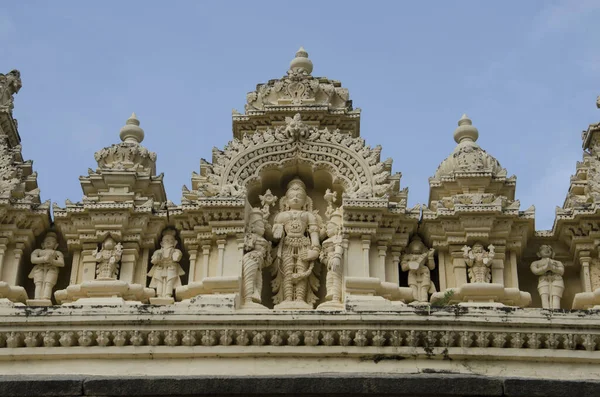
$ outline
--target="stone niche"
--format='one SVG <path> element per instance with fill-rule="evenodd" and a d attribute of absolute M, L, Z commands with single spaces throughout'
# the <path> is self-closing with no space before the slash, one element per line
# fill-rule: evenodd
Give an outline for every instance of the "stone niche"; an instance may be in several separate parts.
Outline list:
<path fill-rule="evenodd" d="M 205 305 L 211 300 L 223 300 L 226 305 L 256 310 L 269 308 L 310 310 L 318 305 L 324 309 L 343 310 L 351 295 L 366 305 L 385 306 L 395 302 L 401 305 L 413 300 L 411 289 L 399 287 L 398 266 L 400 251 L 416 225 L 415 212 L 406 209 L 406 191 L 399 191 L 399 175 L 390 175 L 391 161 L 381 162 L 379 156 L 381 149 L 368 147 L 362 139 L 337 130 L 320 129 L 313 123 L 305 122 L 299 113 L 270 128 L 256 131 L 240 140 L 236 138 L 222 150 L 214 149 L 212 163 L 202 161 L 200 174 L 192 176 L 192 190 L 185 188 L 181 207 L 169 208 L 190 255 L 190 283 L 177 289 L 177 297 L 186 303 L 201 302 Z M 293 204 L 295 191 L 302 196 L 298 205 Z M 244 300 L 248 292 L 243 289 L 253 289 L 253 299 Z M 258 234 L 253 231 L 255 221 L 261 224 Z M 297 293 L 296 284 L 306 283 Z M 292 226 L 298 216 L 299 225 Z"/>
<path fill-rule="evenodd" d="M 284 197 L 286 193 L 286 188 L 291 181 L 298 178 L 305 184 L 308 197 L 312 203 L 312 209 L 319 214 L 326 214 L 328 204 L 324 198 L 328 190 L 334 193 L 336 197 L 343 197 L 343 184 L 334 185 L 331 173 L 324 169 L 313 171 L 311 164 L 291 164 L 286 167 L 279 169 L 264 170 L 261 174 L 260 181 L 248 187 L 247 214 L 252 208 L 263 207 L 260 198 L 268 189 L 275 196 L 279 198 Z M 274 307 L 272 289 L 268 288 L 273 280 L 273 265 L 262 269 L 263 286 L 268 286 L 263 289 L 261 294 L 263 305 L 271 309 Z M 320 285 L 315 292 L 317 299 L 316 305 L 323 303 L 326 293 L 327 267 L 320 263 L 316 274 Z M 274 208 L 267 218 L 267 222 L 272 225 L 275 219 L 278 208 Z"/>

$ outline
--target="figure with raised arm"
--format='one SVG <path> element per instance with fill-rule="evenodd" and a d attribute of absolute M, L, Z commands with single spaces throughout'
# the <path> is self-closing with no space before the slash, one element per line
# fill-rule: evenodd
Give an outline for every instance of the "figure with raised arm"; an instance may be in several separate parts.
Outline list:
<path fill-rule="evenodd" d="M 413 291 L 413 298 L 419 302 L 429 302 L 429 295 L 436 292 L 435 286 L 431 279 L 430 273 L 435 267 L 434 254 L 435 250 L 433 248 L 428 250 L 418 236 L 415 236 L 408 246 L 407 251 L 402 257 L 401 262 L 402 271 L 408 272 L 408 284 Z"/>

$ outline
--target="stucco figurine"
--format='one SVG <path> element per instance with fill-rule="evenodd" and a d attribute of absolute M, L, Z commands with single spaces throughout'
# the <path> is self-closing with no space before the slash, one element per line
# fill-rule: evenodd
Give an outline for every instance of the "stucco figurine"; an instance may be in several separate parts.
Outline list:
<path fill-rule="evenodd" d="M 33 280 L 35 287 L 35 299 L 38 300 L 42 299 L 46 300 L 50 300 L 52 295 L 52 290 L 57 283 L 59 268 L 65 267 L 64 257 L 62 253 L 57 250 L 58 246 L 57 238 L 55 233 L 50 232 L 45 237 L 40 248 L 34 250 L 31 255 L 31 263 L 34 265 L 28 277 Z"/>
<path fill-rule="evenodd" d="M 535 275 L 539 276 L 538 281 L 538 291 L 541 298 L 543 309 L 560 309 L 560 303 L 565 288 L 563 279 L 564 269 L 564 265 L 560 261 L 553 259 L 555 255 L 553 249 L 550 245 L 541 245 L 537 254 L 540 259 L 531 263 L 531 270 Z"/>
<path fill-rule="evenodd" d="M 408 272 L 408 285 L 412 288 L 414 299 L 419 302 L 427 302 L 429 299 L 429 295 L 436 292 L 435 286 L 431 279 L 430 271 L 435 268 L 434 254 L 435 250 L 433 248 L 428 250 L 418 236 L 412 240 L 407 249 L 407 253 L 402 256 L 401 263 L 402 271 Z"/>
<path fill-rule="evenodd" d="M 96 261 L 96 279 L 101 280 L 116 280 L 119 272 L 120 264 L 123 251 L 123 246 L 115 241 L 111 236 L 108 236 L 102 244 L 101 250 L 96 249 L 92 254 Z"/>
<path fill-rule="evenodd" d="M 170 229 L 166 229 L 163 234 L 160 244 L 161 248 L 155 251 L 152 256 L 151 261 L 153 265 L 147 275 L 151 278 L 150 287 L 156 289 L 157 298 L 169 298 L 173 296 L 173 290 L 181 285 L 181 281 L 180 276 L 185 274 L 179 262 L 183 256 L 182 251 L 176 248 L 178 243 L 175 237 L 177 231 Z"/>
<path fill-rule="evenodd" d="M 491 283 L 491 273 L 490 269 L 495 255 L 495 247 L 491 243 L 488 247 L 488 251 L 486 251 L 481 243 L 475 243 L 472 248 L 467 246 L 463 246 L 463 256 L 468 267 L 469 279 L 471 283 Z"/>
<path fill-rule="evenodd" d="M 275 218 L 273 228 L 273 237 L 278 243 L 274 269 L 275 277 L 272 283 L 276 308 L 312 309 L 314 304 L 317 300 L 316 292 L 319 285 L 319 281 L 315 274 L 315 262 L 319 256 L 321 248 L 319 237 L 320 226 L 317 217 L 312 211 L 312 201 L 307 195 L 305 184 L 299 179 L 294 179 L 288 185 L 286 194 L 280 201 L 280 211 Z"/>

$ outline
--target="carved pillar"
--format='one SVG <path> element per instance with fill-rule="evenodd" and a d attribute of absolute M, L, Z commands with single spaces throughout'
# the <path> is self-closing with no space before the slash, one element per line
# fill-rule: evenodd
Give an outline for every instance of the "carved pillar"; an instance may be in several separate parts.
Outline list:
<path fill-rule="evenodd" d="M 218 257 L 217 262 L 217 272 L 216 276 L 218 277 L 222 277 L 223 275 L 225 256 L 225 246 L 227 241 L 225 238 L 221 238 L 217 240 Z"/>
<path fill-rule="evenodd" d="M 343 235 L 342 241 L 343 253 L 343 259 L 342 257 L 343 265 L 343 274 L 345 277 L 348 276 L 349 268 L 349 254 L 348 256 L 349 248 L 349 239 L 348 235 Z M 345 286 L 345 283 L 342 284 Z"/>
<path fill-rule="evenodd" d="M 121 260 L 121 266 L 119 276 L 119 280 L 124 281 L 128 283 L 134 283 L 135 268 L 139 255 L 139 245 L 136 243 L 126 243 L 123 252 Z"/>
<path fill-rule="evenodd" d="M 200 278 L 195 281 L 200 281 L 204 278 L 208 277 L 209 273 L 210 253 L 211 246 L 210 241 L 203 241 L 202 246 L 203 264 L 202 269 L 202 273 Z"/>
<path fill-rule="evenodd" d="M 80 250 L 76 250 L 73 254 L 71 266 L 70 283 L 68 284 L 72 285 L 77 284 L 80 266 L 81 252 Z"/>
<path fill-rule="evenodd" d="M 5 281 L 13 285 L 17 285 L 18 281 L 19 270 L 21 265 L 23 253 L 24 252 L 25 244 L 22 242 L 17 242 L 13 251 L 14 262 L 9 275 L 5 275 Z"/>
<path fill-rule="evenodd" d="M 385 271 L 386 267 L 387 249 L 388 249 L 386 241 L 379 241 L 377 246 L 378 252 L 378 260 L 374 268 L 373 277 L 378 278 L 382 281 L 386 281 L 386 276 Z"/>
<path fill-rule="evenodd" d="M 519 288 L 518 274 L 517 265 L 518 267 L 517 260 L 517 254 L 514 250 L 510 250 L 509 253 L 509 264 L 511 272 L 510 273 L 510 283 L 509 287 L 514 288 Z"/>
<path fill-rule="evenodd" d="M 98 244 L 94 243 L 85 243 L 81 254 L 83 257 L 81 267 L 81 271 L 78 276 L 78 280 L 77 283 L 80 283 L 84 281 L 95 280 L 96 261 L 92 254 L 93 251 L 97 248 Z"/>
<path fill-rule="evenodd" d="M 453 267 L 453 271 L 455 280 L 455 287 L 460 287 L 468 283 L 466 265 L 466 263 L 464 259 L 463 254 L 459 246 L 458 250 L 453 250 L 451 253 Z"/>
<path fill-rule="evenodd" d="M 446 262 L 449 257 L 449 252 L 438 250 L 438 265 L 439 285 L 440 291 L 444 291 L 448 288 L 447 275 Z"/>
<path fill-rule="evenodd" d="M 244 248 L 245 234 L 241 233 L 238 233 L 236 237 L 238 251 L 239 261 L 238 274 L 242 276 L 242 261 L 244 254 Z"/>
<path fill-rule="evenodd" d="M 362 235 L 362 243 L 363 261 L 364 277 L 370 277 L 370 259 L 369 257 L 370 253 L 371 239 L 371 235 Z"/>
<path fill-rule="evenodd" d="M 4 260 L 8 242 L 8 238 L 4 237 L 0 239 L 0 281 L 5 281 L 3 272 L 4 270 Z"/>
<path fill-rule="evenodd" d="M 387 282 L 391 282 L 399 284 L 399 265 L 401 257 L 402 251 L 402 247 L 398 246 L 391 246 L 391 260 L 387 264 L 385 275 L 386 279 L 384 280 Z"/>
<path fill-rule="evenodd" d="M 590 265 L 592 260 L 590 251 L 579 251 L 579 260 L 581 264 L 580 276 L 581 280 L 582 288 L 584 292 L 593 292 L 593 288 L 591 282 Z"/>
<path fill-rule="evenodd" d="M 147 276 L 149 260 L 150 257 L 149 252 L 149 248 L 143 248 L 140 258 L 136 267 L 136 271 L 135 276 L 134 283 L 139 284 L 146 286 L 147 282 Z"/>
<path fill-rule="evenodd" d="M 503 287 L 505 283 L 504 278 L 504 264 L 506 256 L 505 252 L 506 246 L 496 247 L 496 252 L 495 257 L 491 265 L 491 283 L 503 285 Z"/>
<path fill-rule="evenodd" d="M 196 245 L 188 245 L 189 260 L 188 283 L 190 283 L 196 280 L 195 276 L 196 272 L 197 261 L 198 255 L 198 246 Z"/>

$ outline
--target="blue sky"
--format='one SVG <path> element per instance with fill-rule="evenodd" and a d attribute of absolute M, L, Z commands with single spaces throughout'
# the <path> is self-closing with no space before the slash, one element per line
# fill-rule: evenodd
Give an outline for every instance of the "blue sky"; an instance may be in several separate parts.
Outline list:
<path fill-rule="evenodd" d="M 313 74 L 339 80 L 349 89 L 355 107 L 363 109 L 361 133 L 370 145 L 383 144 L 383 158 L 393 157 L 395 170 L 403 173 L 402 186 L 409 186 L 409 206 L 428 201 L 428 179 L 454 147 L 453 132 L 462 113 L 468 113 L 481 134 L 478 143 L 497 158 L 510 174 L 517 174 L 517 195 L 523 209 L 536 205 L 536 229 L 551 229 L 555 206 L 562 206 L 575 164 L 581 157 L 581 131 L 600 119 L 594 100 L 599 93 L 600 55 L 598 49 L 600 1 L 556 1 L 361 1 L 237 1 L 169 1 L 17 1 L 0 3 L 0 71 L 21 70 L 24 89 L 16 96 L 14 116 L 18 118 L 25 159 L 33 159 L 43 197 L 64 206 L 65 199 L 80 201 L 82 194 L 78 178 L 96 165 L 93 152 L 118 141 L 118 131 L 134 110 L 147 134 L 143 145 L 158 153 L 158 172 L 164 172 L 168 198 L 179 204 L 182 184 L 189 185 L 192 171 L 198 171 L 200 158 L 210 159 L 212 146 L 223 147 L 231 138 L 231 108 L 243 111 L 246 95 L 258 83 L 283 76 L 298 47 L 303 44 L 314 64 Z"/>

